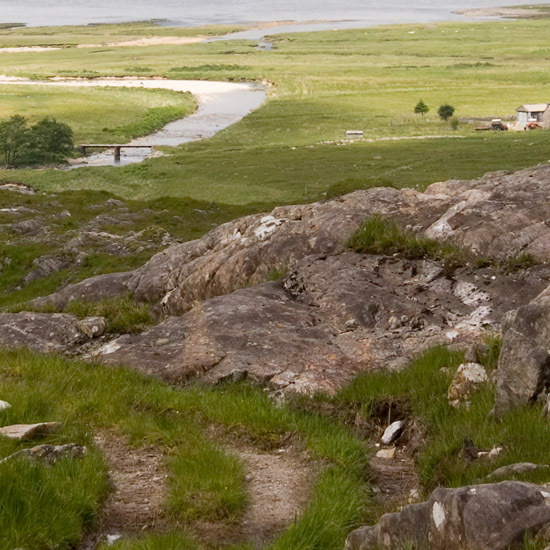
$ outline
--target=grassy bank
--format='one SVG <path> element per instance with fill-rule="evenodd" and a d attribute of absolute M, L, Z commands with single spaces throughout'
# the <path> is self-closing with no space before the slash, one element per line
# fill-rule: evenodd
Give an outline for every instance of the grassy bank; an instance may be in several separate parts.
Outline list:
<path fill-rule="evenodd" d="M 96 88 L 92 89 L 72 88 L 59 88 L 42 86 L 5 85 L 0 87 L 0 120 L 6 119 L 15 114 L 25 116 L 31 124 L 46 116 L 52 117 L 69 125 L 73 130 L 75 143 L 124 143 L 136 137 L 148 134 L 160 128 L 172 120 L 183 117 L 194 111 L 196 104 L 191 95 L 163 90 L 126 89 L 122 88 Z"/>

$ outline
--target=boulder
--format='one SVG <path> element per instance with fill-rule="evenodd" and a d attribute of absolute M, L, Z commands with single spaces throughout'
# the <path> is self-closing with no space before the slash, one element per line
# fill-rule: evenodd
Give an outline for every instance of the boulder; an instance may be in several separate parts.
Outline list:
<path fill-rule="evenodd" d="M 453 489 L 439 488 L 434 491 L 426 502 L 407 506 L 397 513 L 383 515 L 378 524 L 372 527 L 363 527 L 352 532 L 346 540 L 345 550 L 364 550 L 385 548 L 398 550 L 408 543 L 420 548 L 428 547 L 432 550 L 505 550 L 515 543 L 521 543 L 526 533 L 535 533 L 550 524 L 550 489 L 530 483 L 507 481 L 501 483 L 469 486 Z"/>
<path fill-rule="evenodd" d="M 498 417 L 514 407 L 534 401 L 550 389 L 550 286 L 529 303 L 507 314 L 502 320 L 503 342 L 496 373 L 497 389 L 494 412 Z"/>
<path fill-rule="evenodd" d="M 471 393 L 483 383 L 488 381 L 487 373 L 484 367 L 477 363 L 470 362 L 461 364 L 458 368 L 448 390 L 448 401 L 451 406 L 456 407 L 461 403 L 467 401 Z"/>
<path fill-rule="evenodd" d="M 123 272 L 119 273 L 111 273 L 92 277 L 76 284 L 70 285 L 51 295 L 30 301 L 30 305 L 35 308 L 44 308 L 49 306 L 53 306 L 60 310 L 64 309 L 70 301 L 76 300 L 81 301 L 88 301 L 92 302 L 119 296 L 129 293 L 129 282 L 133 276 L 133 272 Z"/>
<path fill-rule="evenodd" d="M 546 469 L 549 467 L 547 465 L 543 465 L 535 464 L 527 462 L 521 462 L 507 465 L 499 468 L 494 471 L 487 476 L 487 479 L 490 480 L 501 478 L 506 478 L 512 476 L 519 475 L 536 470 L 541 469 Z"/>

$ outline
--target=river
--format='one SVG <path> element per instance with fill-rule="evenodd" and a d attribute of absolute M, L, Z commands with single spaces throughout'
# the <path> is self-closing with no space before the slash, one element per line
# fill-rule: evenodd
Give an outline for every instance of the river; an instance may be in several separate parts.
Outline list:
<path fill-rule="evenodd" d="M 159 131 L 144 137 L 133 140 L 129 145 L 158 145 L 173 146 L 210 137 L 244 117 L 263 103 L 266 95 L 262 86 L 250 83 L 236 83 L 205 81 L 149 79 L 105 79 L 83 80 L 59 79 L 52 81 L 33 81 L 0 76 L 0 84 L 19 85 L 79 87 L 135 87 L 153 89 L 166 89 L 175 91 L 192 93 L 199 106 L 194 114 L 167 124 Z M 86 160 L 81 159 L 81 163 L 70 168 L 76 168 L 86 166 L 120 166 L 140 162 L 149 157 L 151 152 L 149 147 L 122 149 L 120 161 L 115 163 L 112 150 L 90 155 Z"/>

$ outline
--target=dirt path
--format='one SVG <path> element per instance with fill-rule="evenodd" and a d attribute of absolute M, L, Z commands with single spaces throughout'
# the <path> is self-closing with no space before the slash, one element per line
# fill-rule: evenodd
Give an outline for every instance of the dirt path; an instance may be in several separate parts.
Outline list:
<path fill-rule="evenodd" d="M 279 449 L 271 453 L 261 451 L 251 446 L 241 444 L 237 447 L 227 447 L 227 451 L 237 456 L 245 463 L 246 471 L 245 479 L 249 496 L 249 504 L 240 522 L 231 526 L 223 523 L 205 522 L 195 523 L 192 528 L 199 540 L 208 546 L 218 547 L 221 541 L 227 544 L 250 543 L 254 549 L 259 549 L 290 525 L 305 509 L 311 493 L 311 483 L 315 476 L 314 467 L 304 452 L 299 451 L 292 446 Z"/>
<path fill-rule="evenodd" d="M 129 446 L 123 437 L 110 433 L 102 433 L 94 438 L 96 444 L 103 454 L 107 463 L 114 490 L 108 497 L 103 506 L 96 529 L 85 540 L 79 550 L 94 550 L 100 542 L 120 536 L 139 533 L 150 530 L 159 531 L 166 529 L 167 521 L 163 513 L 163 506 L 167 489 L 167 472 L 164 466 L 164 453 L 157 447 L 134 448 Z"/>
<path fill-rule="evenodd" d="M 244 539 L 253 543 L 257 546 L 261 546 L 275 535 L 293 522 L 297 516 L 303 512 L 309 499 L 312 474 L 311 469 L 311 464 L 307 462 L 303 454 L 296 451 L 291 448 L 281 449 L 274 454 L 261 453 L 252 448 L 236 450 L 237 454 L 247 465 L 247 474 L 246 478 L 250 497 L 250 504 L 243 518 L 241 526 L 241 534 Z"/>
<path fill-rule="evenodd" d="M 291 446 L 279 449 L 272 453 L 262 452 L 251 446 L 228 447 L 227 451 L 239 457 L 245 463 L 246 475 L 245 479 L 249 497 L 249 504 L 240 522 L 234 525 L 228 525 L 223 522 L 202 522 L 194 524 L 191 529 L 203 543 L 218 547 L 221 542 L 226 543 L 250 542 L 255 548 L 261 548 L 279 532 L 288 527 L 305 508 L 310 494 L 312 466 L 306 455 Z M 154 531 L 164 531 L 170 528 L 170 522 L 163 512 L 163 504 L 166 498 L 168 473 L 164 465 L 164 453 L 157 447 L 131 448 L 122 436 L 111 433 L 102 433 L 95 437 L 95 443 L 102 452 L 108 465 L 114 489 L 105 502 L 95 529 L 83 542 L 77 550 L 95 550 L 100 543 L 120 537 Z"/>
<path fill-rule="evenodd" d="M 370 462 L 370 473 L 373 490 L 377 496 L 377 500 L 384 512 L 393 512 L 400 507 L 418 499 L 420 488 L 420 484 L 413 458 L 406 457 L 391 459 L 385 459 L 373 457 Z"/>

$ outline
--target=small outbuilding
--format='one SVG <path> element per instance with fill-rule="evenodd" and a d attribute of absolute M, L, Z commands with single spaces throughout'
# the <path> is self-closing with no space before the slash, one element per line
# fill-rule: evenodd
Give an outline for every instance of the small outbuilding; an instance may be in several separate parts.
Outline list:
<path fill-rule="evenodd" d="M 526 104 L 517 108 L 517 125 L 521 128 L 526 128 L 529 122 L 535 122 L 544 128 L 550 128 L 550 103 L 541 103 L 539 104 Z"/>

